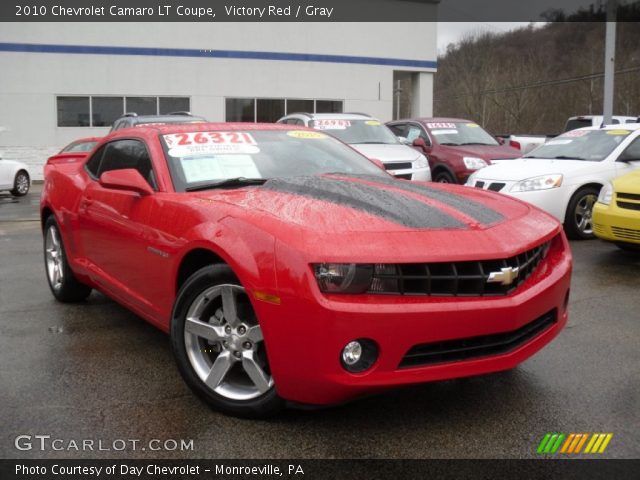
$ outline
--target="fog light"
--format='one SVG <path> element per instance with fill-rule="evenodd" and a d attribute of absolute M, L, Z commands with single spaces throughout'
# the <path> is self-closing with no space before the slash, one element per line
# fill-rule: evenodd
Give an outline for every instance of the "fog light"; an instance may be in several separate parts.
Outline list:
<path fill-rule="evenodd" d="M 360 360 L 362 353 L 362 348 L 361 344 L 357 341 L 353 341 L 348 343 L 343 350 L 342 357 L 343 360 L 346 365 L 351 366 L 355 364 Z"/>
<path fill-rule="evenodd" d="M 375 362 L 378 356 L 378 347 L 372 340 L 366 339 L 358 339 L 350 342 L 343 348 L 341 356 L 341 365 L 348 371 L 354 373 L 362 372 L 370 368 Z"/>

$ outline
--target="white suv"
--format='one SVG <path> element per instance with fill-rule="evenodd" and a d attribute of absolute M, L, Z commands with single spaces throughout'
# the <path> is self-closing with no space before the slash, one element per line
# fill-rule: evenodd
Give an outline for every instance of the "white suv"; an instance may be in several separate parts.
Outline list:
<path fill-rule="evenodd" d="M 306 126 L 328 133 L 351 146 L 366 157 L 379 160 L 384 164 L 386 170 L 395 177 L 412 180 L 431 181 L 431 173 L 427 158 L 416 150 L 401 143 L 393 133 L 383 124 L 378 120 L 366 114 L 354 113 L 329 113 L 325 114 L 293 113 L 280 119 L 277 123 Z"/>

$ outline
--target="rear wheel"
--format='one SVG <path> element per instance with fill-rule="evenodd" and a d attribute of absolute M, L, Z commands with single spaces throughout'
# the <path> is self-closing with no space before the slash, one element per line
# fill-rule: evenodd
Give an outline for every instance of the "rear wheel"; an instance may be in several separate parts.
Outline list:
<path fill-rule="evenodd" d="M 229 267 L 222 265 L 204 267 L 193 274 L 180 290 L 173 312 L 171 330 L 172 347 L 180 373 L 193 391 L 215 408 L 225 413 L 242 417 L 257 418 L 269 416 L 277 412 L 284 406 L 284 402 L 278 397 L 270 370 L 261 328 L 246 292 Z"/>
<path fill-rule="evenodd" d="M 597 200 L 599 192 L 597 188 L 591 187 L 587 187 L 579 190 L 574 194 L 569 203 L 565 217 L 564 226 L 568 236 L 573 239 L 582 240 L 590 239 L 594 238 L 592 217 L 593 213 L 593 207 Z"/>
<path fill-rule="evenodd" d="M 437 172 L 433 180 L 438 183 L 456 183 L 455 180 L 452 175 L 448 172 L 444 170 Z"/>
<path fill-rule="evenodd" d="M 44 252 L 45 268 L 48 282 L 53 295 L 58 301 L 65 302 L 76 302 L 84 300 L 88 297 L 92 289 L 78 281 L 68 264 L 65 250 L 58 226 L 53 214 L 45 221 Z"/>
<path fill-rule="evenodd" d="M 25 196 L 29 192 L 30 186 L 30 180 L 29 176 L 27 172 L 21 169 L 16 175 L 14 179 L 14 187 L 11 191 L 12 195 L 17 196 Z"/>

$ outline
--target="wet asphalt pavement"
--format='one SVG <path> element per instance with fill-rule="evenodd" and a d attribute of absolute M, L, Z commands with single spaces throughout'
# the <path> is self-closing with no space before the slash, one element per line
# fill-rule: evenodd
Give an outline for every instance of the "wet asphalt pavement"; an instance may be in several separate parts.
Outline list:
<path fill-rule="evenodd" d="M 546 432 L 612 432 L 614 436 L 603 458 L 638 458 L 640 453 L 639 415 L 640 403 L 640 255 L 624 254 L 615 247 L 598 241 L 572 243 L 575 261 L 569 324 L 555 341 L 512 372 L 405 388 L 337 407 L 312 411 L 290 410 L 269 421 L 250 421 L 227 417 L 211 410 L 191 393 L 176 371 L 166 335 L 95 291 L 84 305 L 65 305 L 54 302 L 44 276 L 37 208 L 39 186 L 31 194 L 17 203 L 0 195 L 0 458 L 500 458 L 533 458 L 539 441 Z M 17 435 L 50 435 L 65 442 L 94 439 L 95 451 L 40 451 L 36 441 L 32 450 L 20 451 L 13 446 Z M 148 440 L 193 440 L 193 451 L 149 451 Z M 99 438 L 103 448 L 121 448 L 117 440 L 140 440 L 135 451 L 96 451 Z"/>

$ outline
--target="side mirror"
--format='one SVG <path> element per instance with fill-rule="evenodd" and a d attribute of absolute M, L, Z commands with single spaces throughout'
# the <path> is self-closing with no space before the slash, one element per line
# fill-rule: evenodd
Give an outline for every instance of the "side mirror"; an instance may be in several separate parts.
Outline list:
<path fill-rule="evenodd" d="M 385 165 L 384 164 L 381 160 L 373 158 L 372 158 L 369 160 L 381 169 L 381 170 L 386 171 Z"/>
<path fill-rule="evenodd" d="M 506 139 L 502 137 L 496 137 L 497 142 L 501 145 L 505 145 L 506 141 Z"/>
<path fill-rule="evenodd" d="M 410 146 L 411 144 L 411 143 L 406 137 L 402 136 L 397 136 L 398 139 L 402 144 Z"/>
<path fill-rule="evenodd" d="M 418 147 L 424 150 L 428 148 L 428 147 L 424 139 L 420 137 L 416 137 L 418 138 L 415 138 L 411 146 Z"/>
<path fill-rule="evenodd" d="M 152 188 L 137 170 L 133 169 L 122 169 L 104 172 L 100 177 L 99 184 L 105 188 L 133 192 L 137 193 L 143 196 L 153 194 L 154 192 Z"/>

